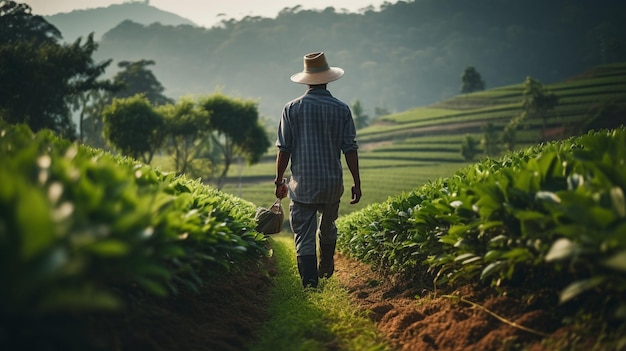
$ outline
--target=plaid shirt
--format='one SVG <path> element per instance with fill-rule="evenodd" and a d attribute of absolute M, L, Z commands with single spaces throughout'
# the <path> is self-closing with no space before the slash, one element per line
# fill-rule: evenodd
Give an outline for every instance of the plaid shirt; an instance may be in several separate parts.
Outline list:
<path fill-rule="evenodd" d="M 343 186 L 341 152 L 345 153 L 357 149 L 356 132 L 350 109 L 348 105 L 333 97 L 329 91 L 324 89 L 309 89 L 304 95 L 286 104 L 278 127 L 277 148 L 291 153 L 291 178 L 289 182 L 289 196 L 291 200 L 304 203 L 330 203 L 339 201 L 344 190 Z"/>

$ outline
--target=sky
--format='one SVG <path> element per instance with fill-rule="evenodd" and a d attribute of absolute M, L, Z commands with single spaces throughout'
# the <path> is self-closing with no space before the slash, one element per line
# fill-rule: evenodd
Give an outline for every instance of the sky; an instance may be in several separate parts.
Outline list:
<path fill-rule="evenodd" d="M 303 9 L 316 9 L 320 10 L 332 6 L 339 12 L 344 9 L 349 12 L 356 12 L 371 5 L 377 10 L 383 2 L 394 3 L 399 0 L 149 0 L 149 4 L 162 10 L 174 13 L 191 21 L 200 26 L 210 27 L 225 19 L 233 18 L 238 20 L 246 16 L 276 17 L 281 10 L 301 5 Z M 127 2 L 146 2 L 144 0 L 22 0 L 17 0 L 18 3 L 27 3 L 32 9 L 32 13 L 45 16 L 60 13 L 70 12 L 74 10 L 102 7 L 106 7 L 112 4 L 119 4 Z"/>

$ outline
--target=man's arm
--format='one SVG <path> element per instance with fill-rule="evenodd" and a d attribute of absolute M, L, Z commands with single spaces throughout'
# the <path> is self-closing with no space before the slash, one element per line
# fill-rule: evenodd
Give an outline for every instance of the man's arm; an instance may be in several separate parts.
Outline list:
<path fill-rule="evenodd" d="M 281 199 L 286 197 L 288 192 L 287 184 L 283 183 L 283 179 L 285 171 L 288 165 L 290 158 L 290 153 L 284 150 L 279 150 L 277 154 L 276 163 L 276 175 L 275 180 L 276 188 L 275 193 L 276 197 Z"/>
<path fill-rule="evenodd" d="M 351 173 L 353 180 L 353 184 L 351 189 L 352 193 L 352 197 L 350 203 L 355 204 L 359 202 L 362 195 L 361 188 L 360 176 L 359 167 L 358 154 L 357 150 L 352 150 L 345 153 L 345 159 L 348 167 Z"/>

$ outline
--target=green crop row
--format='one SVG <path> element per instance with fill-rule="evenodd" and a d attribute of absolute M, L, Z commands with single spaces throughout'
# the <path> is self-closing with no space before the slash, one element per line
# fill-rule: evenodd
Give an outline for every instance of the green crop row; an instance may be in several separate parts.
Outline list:
<path fill-rule="evenodd" d="M 616 303 L 622 318 L 626 317 L 626 167 L 626 128 L 611 131 L 594 132 L 580 137 L 546 144 L 509 154 L 498 160 L 488 159 L 459 170 L 449 178 L 439 178 L 413 190 L 340 218 L 337 223 L 339 231 L 338 246 L 342 252 L 381 268 L 416 276 L 421 271 L 437 285 L 483 281 L 501 289 L 512 284 L 523 284 L 527 289 L 550 287 L 561 290 L 561 300 L 566 301 L 593 290 L 602 301 Z"/>
<path fill-rule="evenodd" d="M 174 176 L 125 158 L 114 156 L 100 150 L 87 148 L 57 138 L 49 132 L 32 133 L 26 126 L 0 126 L 0 253 L 0 307 L 3 317 L 30 316 L 67 311 L 113 309 L 123 305 L 125 293 L 137 290 L 161 296 L 176 292 L 182 288 L 197 291 L 202 284 L 200 273 L 236 270 L 239 263 L 257 261 L 268 254 L 265 236 L 255 231 L 253 216 L 256 209 L 253 204 L 205 186 L 198 181 Z"/>

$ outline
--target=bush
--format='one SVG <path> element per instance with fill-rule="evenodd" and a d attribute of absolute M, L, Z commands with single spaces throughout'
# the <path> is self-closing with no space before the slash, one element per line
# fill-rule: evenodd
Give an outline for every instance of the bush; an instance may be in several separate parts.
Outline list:
<path fill-rule="evenodd" d="M 195 290 L 202 284 L 198 272 L 203 271 L 223 272 L 237 269 L 239 264 L 257 261 L 268 254 L 265 236 L 253 230 L 255 205 L 205 186 L 198 181 L 161 172 L 128 158 L 116 157 L 100 150 L 87 148 L 56 138 L 52 133 L 44 131 L 34 134 L 25 126 L 0 126 L 0 262 L 0 280 L 7 289 L 0 289 L 0 321 L 7 321 L 13 318 L 33 318 L 50 313 L 120 308 L 124 291 L 140 290 L 146 293 L 161 296 L 176 292 L 179 287 Z"/>
<path fill-rule="evenodd" d="M 561 289 L 561 301 L 565 302 L 588 292 L 605 306 L 621 306 L 612 310 L 620 318 L 626 317 L 626 236 L 626 203 L 624 195 L 626 187 L 626 128 L 591 133 L 584 136 L 537 146 L 521 152 L 510 153 L 498 160 L 488 159 L 458 171 L 450 178 L 437 179 L 414 190 L 341 218 L 337 223 L 339 231 L 338 245 L 341 251 L 382 268 L 411 275 L 425 266 L 432 280 L 440 285 L 472 282 L 480 280 L 502 289 L 508 284 L 523 284 L 528 289 L 547 287 Z"/>

